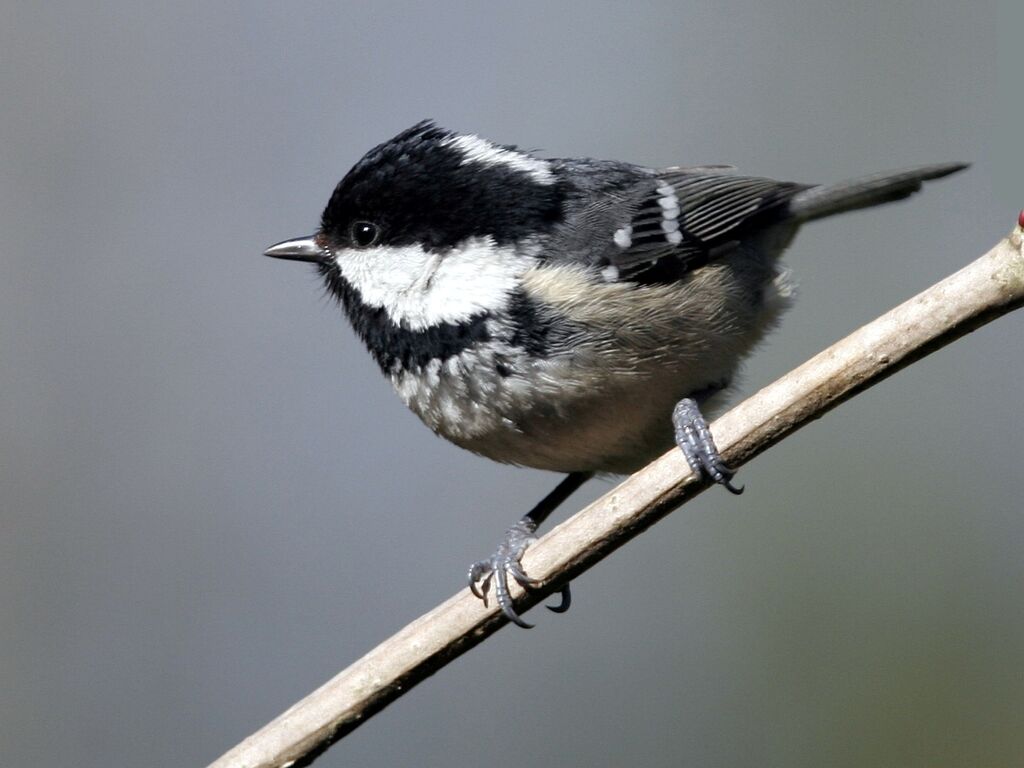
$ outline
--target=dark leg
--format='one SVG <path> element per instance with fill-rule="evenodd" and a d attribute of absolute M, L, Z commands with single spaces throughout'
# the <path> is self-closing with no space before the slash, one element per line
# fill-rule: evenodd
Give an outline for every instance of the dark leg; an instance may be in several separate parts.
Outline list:
<path fill-rule="evenodd" d="M 676 442 L 683 453 L 691 469 L 699 476 L 708 477 L 734 494 L 741 494 L 744 488 L 735 486 L 730 482 L 735 472 L 725 464 L 712 438 L 707 422 L 703 416 L 695 399 L 685 397 L 675 406 L 672 416 Z"/>
<path fill-rule="evenodd" d="M 574 472 L 569 474 L 542 500 L 507 531 L 503 540 L 493 555 L 472 565 L 468 575 L 470 588 L 474 595 L 486 602 L 486 596 L 492 577 L 495 581 L 495 596 L 502 611 L 509 620 L 521 627 L 532 628 L 515 611 L 508 588 L 509 574 L 523 588 L 529 590 L 536 588 L 539 583 L 527 575 L 520 564 L 521 558 L 528 546 L 536 540 L 535 532 L 548 516 L 585 482 L 594 475 L 589 472 Z M 568 584 L 563 587 L 561 603 L 556 606 L 548 606 L 551 611 L 560 612 L 567 611 L 572 600 Z"/>

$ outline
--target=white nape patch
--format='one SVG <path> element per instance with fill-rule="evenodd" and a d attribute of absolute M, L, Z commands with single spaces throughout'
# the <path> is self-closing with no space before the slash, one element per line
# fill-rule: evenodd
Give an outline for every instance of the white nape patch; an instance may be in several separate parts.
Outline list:
<path fill-rule="evenodd" d="M 505 149 L 475 135 L 458 135 L 442 141 L 442 145 L 454 147 L 464 154 L 463 164 L 478 163 L 487 166 L 503 165 L 514 170 L 528 174 L 535 182 L 544 185 L 550 185 L 556 181 L 547 161 L 513 150 Z"/>
<path fill-rule="evenodd" d="M 363 303 L 372 307 L 385 309 L 393 322 L 416 331 L 441 323 L 460 323 L 481 313 L 504 307 L 509 293 L 515 289 L 520 275 L 534 264 L 534 258 L 520 249 L 497 246 L 490 237 L 468 239 L 458 246 L 439 253 L 431 253 L 416 245 L 341 249 L 333 255 L 341 274 L 360 294 Z"/>
<path fill-rule="evenodd" d="M 628 225 L 619 229 L 614 233 L 613 240 L 618 247 L 624 250 L 632 246 L 632 226 Z"/>

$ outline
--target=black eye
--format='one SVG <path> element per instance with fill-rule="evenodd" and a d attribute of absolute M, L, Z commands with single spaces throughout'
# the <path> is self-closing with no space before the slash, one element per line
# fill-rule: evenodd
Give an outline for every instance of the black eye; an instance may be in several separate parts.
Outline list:
<path fill-rule="evenodd" d="M 352 242 L 361 247 L 366 247 L 371 245 L 377 241 L 379 237 L 380 231 L 379 227 L 374 223 L 366 221 L 356 221 L 351 226 L 350 231 Z"/>

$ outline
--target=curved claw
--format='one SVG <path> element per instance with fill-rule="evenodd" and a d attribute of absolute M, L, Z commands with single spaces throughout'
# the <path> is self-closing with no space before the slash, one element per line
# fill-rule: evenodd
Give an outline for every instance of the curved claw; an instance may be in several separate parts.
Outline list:
<path fill-rule="evenodd" d="M 733 485 L 731 481 L 736 472 L 720 461 L 713 460 L 705 467 L 705 472 L 710 475 L 714 482 L 724 487 L 731 493 L 735 495 L 741 495 L 746 487 Z"/>
<path fill-rule="evenodd" d="M 468 585 L 471 592 L 474 596 L 483 601 L 486 607 L 487 601 L 487 594 L 493 570 L 489 561 L 478 561 L 470 567 L 468 574 Z M 483 580 L 478 587 L 477 583 L 483 576 Z"/>
<path fill-rule="evenodd" d="M 506 564 L 505 569 L 515 580 L 520 586 L 529 591 L 535 590 L 541 583 L 541 581 L 528 576 L 518 560 L 511 560 Z"/>
<path fill-rule="evenodd" d="M 480 590 L 474 580 L 470 580 L 469 584 L 469 588 L 472 594 L 477 598 L 481 600 L 486 604 L 486 594 Z"/>
<path fill-rule="evenodd" d="M 745 491 L 745 486 L 734 486 L 731 482 L 731 478 L 726 478 L 719 482 L 731 493 L 735 495 L 740 495 Z"/>
<path fill-rule="evenodd" d="M 514 608 L 511 596 L 508 589 L 507 577 L 507 573 L 505 569 L 500 569 L 496 571 L 496 599 L 504 615 L 513 623 L 525 629 L 533 628 L 534 625 L 525 622 L 516 612 Z"/>
<path fill-rule="evenodd" d="M 571 606 L 572 601 L 571 592 L 569 584 L 565 584 L 560 591 L 560 603 L 557 605 L 547 605 L 548 610 L 557 613 L 565 613 Z"/>

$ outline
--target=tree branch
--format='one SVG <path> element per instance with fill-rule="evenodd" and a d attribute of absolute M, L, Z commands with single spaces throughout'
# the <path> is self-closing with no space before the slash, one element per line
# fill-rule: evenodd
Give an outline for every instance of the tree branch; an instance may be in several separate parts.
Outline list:
<path fill-rule="evenodd" d="M 732 409 L 712 425 L 716 441 L 726 461 L 736 468 L 841 402 L 974 329 L 1024 304 L 1024 255 L 1022 251 L 1023 212 L 1015 230 L 983 257 L 860 329 Z M 314 758 L 399 696 L 507 623 L 493 601 L 487 608 L 465 589 L 388 639 L 216 761 L 209 768 L 289 768 L 311 764 Z M 520 609 L 532 606 L 707 487 L 693 476 L 678 450 L 672 450 L 551 531 L 529 550 L 523 562 L 528 573 L 545 581 L 545 589 L 516 601 Z"/>

